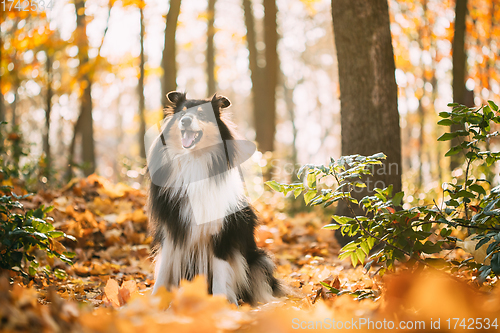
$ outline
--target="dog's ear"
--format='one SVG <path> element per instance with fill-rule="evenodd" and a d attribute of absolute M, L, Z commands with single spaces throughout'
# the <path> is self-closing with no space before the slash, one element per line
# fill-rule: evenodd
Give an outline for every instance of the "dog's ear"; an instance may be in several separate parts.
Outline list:
<path fill-rule="evenodd" d="M 216 104 L 220 109 L 224 109 L 230 107 L 231 105 L 231 104 L 230 100 L 226 97 L 221 95 L 214 94 L 212 98 L 212 103 L 216 103 Z"/>
<path fill-rule="evenodd" d="M 166 95 L 168 100 L 174 105 L 177 105 L 182 102 L 186 100 L 186 93 L 184 93 L 176 91 L 171 91 Z"/>
<path fill-rule="evenodd" d="M 231 106 L 231 102 L 230 101 L 227 97 L 223 96 L 220 96 L 221 106 L 222 110 L 223 109 L 227 108 Z"/>

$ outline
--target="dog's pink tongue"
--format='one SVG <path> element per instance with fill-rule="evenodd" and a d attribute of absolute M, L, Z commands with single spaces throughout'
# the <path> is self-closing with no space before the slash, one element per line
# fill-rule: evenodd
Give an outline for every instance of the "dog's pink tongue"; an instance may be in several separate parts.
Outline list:
<path fill-rule="evenodd" d="M 184 148 L 187 148 L 191 146 L 195 139 L 195 136 L 196 132 L 192 131 L 185 131 L 181 139 L 182 144 Z"/>

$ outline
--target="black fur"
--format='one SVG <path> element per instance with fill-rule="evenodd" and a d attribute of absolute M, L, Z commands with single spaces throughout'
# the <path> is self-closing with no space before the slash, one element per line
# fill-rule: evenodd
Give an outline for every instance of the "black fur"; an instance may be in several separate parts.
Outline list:
<path fill-rule="evenodd" d="M 255 304 L 259 301 L 254 294 L 252 275 L 255 271 L 263 272 L 266 280 L 261 283 L 266 283 L 271 287 L 273 297 L 285 296 L 282 285 L 273 275 L 274 268 L 267 254 L 256 246 L 254 232 L 258 222 L 258 218 L 253 208 L 249 205 L 244 208 L 225 217 L 220 231 L 211 238 L 211 244 L 213 255 L 220 259 L 228 261 L 232 260 L 235 253 L 240 253 L 245 260 L 248 267 L 247 275 L 251 287 L 236 292 L 238 298 L 251 304 Z M 172 195 L 172 190 L 163 188 L 161 181 L 168 178 L 172 171 L 172 166 L 168 162 L 151 176 L 151 184 L 149 194 L 149 211 L 151 227 L 154 239 L 152 246 L 154 253 L 160 249 L 165 239 L 164 231 L 165 227 L 175 247 L 181 247 L 185 245 L 189 230 L 198 226 L 189 226 L 180 216 L 181 208 L 190 204 L 187 196 L 180 194 Z M 234 135 L 221 118 L 221 109 L 228 107 L 230 103 L 227 98 L 214 95 L 212 99 L 202 100 L 188 100 L 185 93 L 171 92 L 167 97 L 172 104 L 166 111 L 166 115 L 173 117 L 166 126 L 162 133 L 162 140 L 157 140 L 156 145 L 163 145 L 170 140 L 169 133 L 172 125 L 181 114 L 183 109 L 188 109 L 205 103 L 210 102 L 215 112 L 215 117 L 223 143 L 211 148 L 213 158 L 209 172 L 210 176 L 218 175 L 238 165 L 238 157 L 235 149 L 231 149 L 226 142 L 234 139 Z M 183 279 L 192 280 L 198 267 L 189 267 L 183 262 L 181 270 Z M 212 292 L 212 282 L 218 272 L 213 272 L 210 267 L 208 278 L 209 292 Z M 190 256 L 195 257 L 199 250 L 196 246 L 190 250 Z M 168 284 L 176 285 L 180 281 L 167 281 Z"/>

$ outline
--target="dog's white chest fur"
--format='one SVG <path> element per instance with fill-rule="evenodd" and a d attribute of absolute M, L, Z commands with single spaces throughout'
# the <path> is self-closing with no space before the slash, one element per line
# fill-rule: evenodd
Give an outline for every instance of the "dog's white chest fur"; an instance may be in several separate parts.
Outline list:
<path fill-rule="evenodd" d="M 184 206 L 181 213 L 186 223 L 191 224 L 200 225 L 220 220 L 246 206 L 245 191 L 241 177 L 238 168 L 233 168 L 218 175 L 210 177 L 209 170 L 211 159 L 211 155 L 199 157 L 195 155 L 188 155 L 173 160 L 173 169 L 172 176 L 168 179 L 167 188 L 175 188 L 173 195 L 182 195 L 187 197 L 189 204 Z"/>
<path fill-rule="evenodd" d="M 236 302 L 236 296 L 229 295 L 225 288 L 226 280 L 235 280 L 228 275 L 240 275 L 235 281 L 246 281 L 246 268 L 245 261 L 237 258 L 231 268 L 227 262 L 214 258 L 213 251 L 211 247 L 211 237 L 219 233 L 223 225 L 224 217 L 236 212 L 247 205 L 245 198 L 245 191 L 238 168 L 233 168 L 221 174 L 210 177 L 206 162 L 198 160 L 183 159 L 181 164 L 174 161 L 172 175 L 179 175 L 168 179 L 167 188 L 175 189 L 169 194 L 186 196 L 189 204 L 183 206 L 180 210 L 183 221 L 187 226 L 187 235 L 183 246 L 176 246 L 165 227 L 165 238 L 156 262 L 154 292 L 162 285 L 176 285 L 185 276 L 187 271 L 194 268 L 194 274 L 208 276 L 211 270 L 219 272 L 219 278 L 213 283 L 214 294 L 221 293 L 228 296 L 232 302 Z"/>

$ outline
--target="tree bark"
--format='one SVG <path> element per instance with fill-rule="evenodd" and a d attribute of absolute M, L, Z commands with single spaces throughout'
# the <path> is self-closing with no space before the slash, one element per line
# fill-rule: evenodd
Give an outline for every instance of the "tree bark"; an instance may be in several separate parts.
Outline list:
<path fill-rule="evenodd" d="M 252 87 L 253 115 L 253 119 L 254 127 L 257 134 L 257 129 L 259 126 L 259 116 L 261 112 L 265 107 L 264 97 L 266 93 L 263 82 L 264 69 L 258 66 L 258 51 L 256 47 L 257 39 L 255 28 L 255 19 L 253 13 L 252 4 L 252 0 L 243 0 L 245 23 L 247 32 L 246 36 L 248 51 L 249 49 L 249 67 L 251 74 Z M 261 149 L 261 144 L 258 140 L 261 138 L 256 136 L 256 141 L 259 146 L 258 148 Z"/>
<path fill-rule="evenodd" d="M 420 134 L 418 140 L 418 155 L 419 165 L 418 176 L 418 180 L 417 187 L 421 190 L 423 186 L 423 173 L 424 147 L 426 111 L 423 105 L 423 101 L 426 94 L 425 86 L 427 82 L 426 71 L 426 65 L 423 60 L 423 56 L 421 56 L 420 63 L 422 67 L 422 76 L 423 84 L 422 95 L 419 99 L 418 115 L 419 119 L 419 128 Z M 428 28 L 429 23 L 427 17 L 427 0 L 423 0 L 422 6 L 423 14 L 423 26 L 419 27 L 418 32 L 418 40 L 419 46 L 422 51 L 426 50 L 426 47 L 423 42 L 424 36 L 428 37 L 429 27 Z"/>
<path fill-rule="evenodd" d="M 0 90 L 0 122 L 4 122 L 6 118 L 5 115 L 5 110 L 4 97 L 2 92 Z M 2 59 L 3 41 L 1 34 L 0 35 L 0 59 Z M 0 15 L 1 21 L 4 22 L 4 17 L 5 15 L 3 11 Z M 0 87 L 2 87 L 2 76 L 0 76 Z M 0 147 L 2 146 L 3 142 L 0 142 Z M 0 140 L 2 139 L 0 136 Z"/>
<path fill-rule="evenodd" d="M 214 41 L 215 29 L 214 25 L 215 11 L 215 4 L 216 0 L 208 0 L 208 6 L 207 13 L 208 17 L 207 30 L 207 51 L 206 55 L 207 59 L 207 83 L 208 97 L 216 93 L 215 63 L 215 52 Z"/>
<path fill-rule="evenodd" d="M 95 158 L 94 141 L 93 128 L 92 109 L 91 88 L 92 82 L 88 68 L 89 58 L 88 53 L 89 45 L 86 30 L 85 0 L 75 0 L 75 8 L 77 16 L 76 41 L 79 50 L 78 57 L 80 62 L 79 69 L 81 74 L 80 87 L 82 94 L 80 98 L 80 105 L 79 126 L 75 126 L 77 133 L 81 136 L 82 152 L 82 169 L 85 175 L 87 176 L 95 172 Z"/>
<path fill-rule="evenodd" d="M 141 7 L 139 8 L 140 12 L 140 74 L 138 86 L 139 104 L 139 118 L 140 120 L 139 135 L 138 139 L 140 148 L 140 154 L 141 158 L 145 159 L 146 157 L 145 144 L 144 140 L 146 132 L 145 107 L 144 85 L 145 67 L 144 42 L 144 19 L 143 8 Z"/>
<path fill-rule="evenodd" d="M 14 75 L 15 75 L 14 82 L 14 100 L 11 104 L 11 113 L 10 124 L 12 129 L 13 129 L 18 125 L 17 122 L 17 105 L 19 97 L 19 93 L 18 92 L 20 85 L 19 73 L 15 72 Z"/>
<path fill-rule="evenodd" d="M 47 179 L 50 179 L 50 172 L 52 163 L 51 158 L 50 133 L 50 121 L 52 102 L 51 102 L 53 94 L 52 87 L 52 60 L 48 50 L 46 50 L 47 59 L 46 60 L 47 87 L 46 96 L 45 124 L 43 140 L 43 149 L 45 156 L 45 167 L 44 174 Z"/>
<path fill-rule="evenodd" d="M 170 7 L 166 19 L 166 24 L 164 42 L 165 40 L 164 46 L 162 62 L 163 73 L 162 88 L 162 105 L 167 105 L 167 100 L 166 95 L 168 92 L 176 90 L 177 86 L 176 81 L 177 74 L 176 55 L 176 44 L 175 39 L 178 17 L 180 12 L 181 0 L 170 0 Z"/>
<path fill-rule="evenodd" d="M 264 107 L 257 110 L 256 120 L 256 139 L 259 149 L 264 152 L 274 150 L 274 141 L 276 126 L 276 107 L 275 105 L 276 99 L 275 95 L 278 78 L 278 62 L 277 45 L 278 41 L 277 22 L 277 11 L 276 0 L 263 0 L 264 10 L 264 31 L 265 53 L 266 64 L 265 69 L 265 78 L 263 87 L 265 88 L 264 94 L 259 98 L 263 98 L 264 103 Z"/>
<path fill-rule="evenodd" d="M 466 69 L 465 35 L 466 31 L 467 1 L 468 0 L 456 0 L 455 24 L 454 29 L 454 36 L 452 46 L 453 76 L 453 100 L 457 103 L 465 103 L 465 91 Z"/>
<path fill-rule="evenodd" d="M 374 175 L 365 179 L 367 187 L 353 194 L 358 198 L 372 193 L 375 187 L 383 188 L 393 184 L 393 193 L 401 192 L 401 148 L 399 118 L 397 103 L 397 86 L 395 80 L 395 64 L 390 29 L 389 13 L 387 0 L 332 0 L 333 23 L 338 61 L 341 107 L 341 133 L 342 155 L 360 154 L 367 155 L 382 152 L 388 155 L 384 165 L 374 169 Z M 337 215 L 351 215 L 350 209 L 343 203 L 338 204 Z M 355 213 L 359 214 L 361 209 L 357 208 Z"/>
<path fill-rule="evenodd" d="M 256 46 L 257 39 L 255 29 L 255 21 L 253 13 L 251 0 L 243 0 L 243 4 L 247 34 L 246 36 L 249 53 L 249 67 L 251 72 L 253 107 L 253 119 L 256 135 L 255 140 L 260 151 L 265 152 L 274 150 L 274 141 L 276 122 L 275 96 L 279 70 L 279 60 L 277 52 L 277 48 L 278 36 L 276 18 L 277 14 L 277 9 L 275 0 L 264 0 L 264 29 L 265 57 L 266 63 L 264 67 L 259 67 L 257 59 L 259 55 Z"/>
<path fill-rule="evenodd" d="M 465 84 L 466 80 L 466 60 L 467 58 L 465 48 L 466 20 L 467 14 L 467 0 L 456 0 L 454 34 L 452 46 L 452 64 L 453 62 L 452 76 L 453 102 L 466 105 L 466 88 Z M 452 171 L 463 163 L 463 157 L 461 154 L 457 154 L 450 157 L 450 170 Z M 452 125 L 450 129 L 453 132 L 461 129 L 461 125 Z M 449 143 L 453 146 L 457 145 L 461 142 L 457 139 L 454 139 Z"/>

